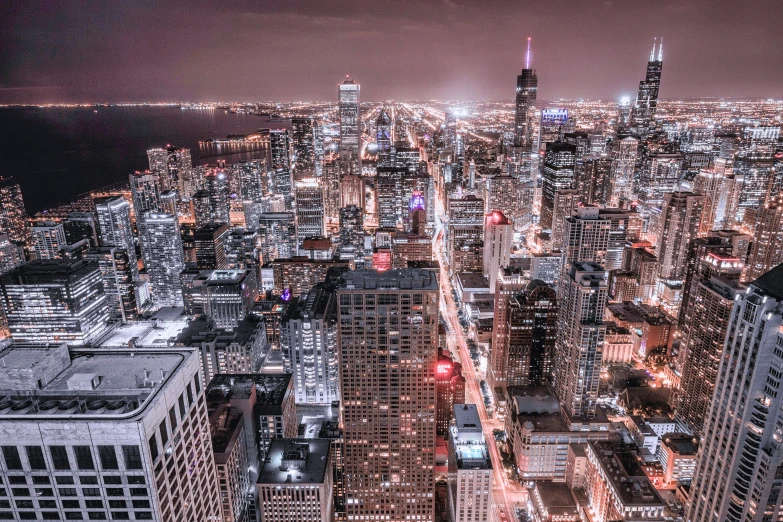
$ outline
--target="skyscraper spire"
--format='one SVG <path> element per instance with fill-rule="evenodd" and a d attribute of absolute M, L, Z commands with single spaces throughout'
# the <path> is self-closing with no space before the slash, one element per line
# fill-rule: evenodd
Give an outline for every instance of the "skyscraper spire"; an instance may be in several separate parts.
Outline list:
<path fill-rule="evenodd" d="M 658 38 L 654 38 L 654 44 L 651 53 L 650 57 L 650 61 L 654 61 L 655 59 L 655 50 L 657 39 Z"/>
<path fill-rule="evenodd" d="M 532 38 L 528 37 L 527 42 L 526 63 L 525 69 L 530 69 L 530 51 L 531 39 Z"/>
<path fill-rule="evenodd" d="M 658 59 L 658 61 L 662 61 L 662 54 L 663 40 L 663 36 L 661 39 L 661 42 L 659 46 Z"/>

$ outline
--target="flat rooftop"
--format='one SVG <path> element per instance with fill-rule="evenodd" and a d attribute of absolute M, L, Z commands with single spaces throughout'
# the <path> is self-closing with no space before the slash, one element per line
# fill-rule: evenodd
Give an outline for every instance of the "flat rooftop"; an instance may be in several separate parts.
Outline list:
<path fill-rule="evenodd" d="M 291 382 L 291 374 L 284 373 L 282 374 L 221 374 L 215 375 L 206 390 L 208 402 L 228 401 L 232 398 L 250 398 L 253 388 L 255 388 L 256 398 L 256 407 L 261 414 L 275 414 L 276 410 L 282 415 L 282 406 Z"/>
<path fill-rule="evenodd" d="M 699 438 L 683 433 L 667 433 L 662 438 L 662 444 L 671 449 L 675 454 L 685 456 L 694 456 L 698 453 L 699 442 Z"/>
<path fill-rule="evenodd" d="M 299 485 L 320 484 L 324 482 L 327 470 L 331 441 L 327 439 L 272 439 L 265 461 L 262 466 L 256 484 L 289 485 Z"/>
<path fill-rule="evenodd" d="M 437 275 L 434 271 L 422 269 L 395 269 L 381 272 L 373 270 L 355 270 L 342 273 L 339 290 L 381 290 L 385 289 L 392 290 L 438 290 L 438 284 Z"/>
<path fill-rule="evenodd" d="M 164 347 L 172 345 L 177 338 L 187 327 L 191 317 L 182 314 L 182 308 L 174 308 L 164 312 L 163 316 L 154 315 L 152 319 L 120 324 L 110 334 L 99 346 L 104 347 L 128 347 L 132 346 L 143 347 Z"/>
<path fill-rule="evenodd" d="M 0 351 L 0 358 L 3 362 L 4 371 L 0 373 L 0 418 L 22 416 L 62 417 L 122 415 L 137 413 L 146 405 L 148 399 L 156 393 L 193 353 L 189 350 L 164 349 L 148 350 L 143 349 L 107 350 L 96 348 L 69 349 L 66 344 L 56 346 L 28 346 L 12 345 Z"/>
<path fill-rule="evenodd" d="M 620 442 L 602 441 L 590 441 L 589 446 L 597 458 L 600 465 L 603 469 L 605 477 L 610 481 L 614 490 L 625 506 L 665 506 L 664 502 L 646 475 L 632 446 Z"/>
<path fill-rule="evenodd" d="M 571 488 L 564 483 L 560 483 L 549 481 L 535 481 L 534 485 L 536 497 L 543 505 L 546 509 L 550 516 L 554 515 L 577 514 L 578 510 L 576 503 L 571 493 Z"/>
<path fill-rule="evenodd" d="M 476 289 L 489 290 L 489 282 L 485 276 L 480 272 L 459 272 L 457 275 L 457 280 L 460 287 L 465 290 L 472 289 L 470 290 Z"/>

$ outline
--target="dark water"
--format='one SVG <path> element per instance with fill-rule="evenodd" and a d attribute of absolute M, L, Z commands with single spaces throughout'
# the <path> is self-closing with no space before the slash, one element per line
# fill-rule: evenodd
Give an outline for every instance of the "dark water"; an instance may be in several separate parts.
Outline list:
<path fill-rule="evenodd" d="M 0 175 L 14 177 L 20 184 L 29 214 L 67 202 L 88 191 L 126 181 L 130 172 L 149 168 L 146 152 L 150 148 L 171 145 L 190 148 L 194 164 L 217 161 L 214 156 L 200 160 L 199 140 L 253 132 L 261 126 L 261 117 L 250 115 L 233 114 L 220 110 L 182 110 L 178 108 L 144 107 L 100 107 L 95 108 L 48 108 L 0 109 Z"/>

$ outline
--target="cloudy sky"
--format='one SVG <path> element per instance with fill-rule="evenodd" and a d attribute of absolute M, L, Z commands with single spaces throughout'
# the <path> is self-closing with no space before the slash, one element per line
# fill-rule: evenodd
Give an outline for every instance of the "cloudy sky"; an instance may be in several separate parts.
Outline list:
<path fill-rule="evenodd" d="M 511 99 L 517 73 L 523 65 L 526 37 L 533 38 L 533 66 L 539 73 L 539 98 L 613 98 L 634 94 L 643 75 L 654 37 L 664 37 L 664 62 L 661 95 L 665 98 L 705 96 L 783 97 L 783 3 L 779 0 L 646 0 L 469 0 L 401 0 L 391 1 L 317 0 L 173 2 L 163 1 L 2 0 L 0 8 L 0 102 L 92 101 L 325 100 L 336 98 L 336 84 L 348 73 L 362 84 L 362 99 Z"/>

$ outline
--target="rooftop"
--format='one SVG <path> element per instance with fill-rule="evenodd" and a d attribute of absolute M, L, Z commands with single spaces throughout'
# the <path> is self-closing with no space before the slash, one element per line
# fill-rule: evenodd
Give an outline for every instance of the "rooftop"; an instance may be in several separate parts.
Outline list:
<path fill-rule="evenodd" d="M 291 374 L 284 373 L 282 374 L 221 374 L 215 375 L 206 390 L 208 402 L 221 401 L 227 402 L 232 398 L 250 398 L 254 387 L 256 391 L 256 404 L 260 414 L 274 414 L 277 409 L 282 413 L 282 407 L 291 383 Z"/>
<path fill-rule="evenodd" d="M 667 433 L 662 438 L 662 444 L 672 450 L 676 454 L 686 456 L 694 456 L 698 453 L 699 442 L 699 438 L 683 433 Z"/>
<path fill-rule="evenodd" d="M 257 484 L 274 484 L 278 485 L 293 484 L 299 485 L 320 484 L 324 482 L 327 470 L 331 441 L 327 439 L 272 439 L 265 461 L 261 469 L 257 480 Z"/>
<path fill-rule="evenodd" d="M 766 293 L 779 300 L 783 300 L 783 264 L 779 264 L 774 268 L 761 276 L 754 280 L 751 284 Z"/>
<path fill-rule="evenodd" d="M 357 270 L 345 272 L 341 278 L 340 290 L 378 290 L 382 289 L 395 290 L 438 290 L 438 284 L 437 275 L 434 271 L 421 269 L 395 269 L 382 272 L 372 270 Z"/>
<path fill-rule="evenodd" d="M 665 506 L 664 502 L 661 498 L 644 472 L 634 451 L 632 446 L 620 442 L 604 441 L 590 441 L 589 447 L 596 457 L 598 462 L 603 469 L 605 476 L 611 483 L 613 489 L 625 506 Z"/>
<path fill-rule="evenodd" d="M 557 515 L 574 514 L 578 513 L 577 505 L 571 493 L 571 488 L 564 483 L 559 483 L 548 481 L 535 481 L 534 484 L 536 499 L 542 503 L 550 516 Z"/>
<path fill-rule="evenodd" d="M 117 415 L 127 416 L 139 412 L 191 354 L 190 350 L 163 349 L 147 350 L 107 350 L 96 348 L 69 349 L 66 344 L 56 346 L 11 345 L 0 352 L 4 372 L 0 372 L 0 418 L 18 416 L 94 416 Z"/>

